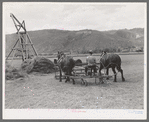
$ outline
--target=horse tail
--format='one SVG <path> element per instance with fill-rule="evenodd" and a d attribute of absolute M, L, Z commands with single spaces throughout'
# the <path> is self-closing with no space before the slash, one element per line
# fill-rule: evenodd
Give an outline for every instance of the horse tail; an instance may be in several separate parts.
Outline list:
<path fill-rule="evenodd" d="M 118 61 L 116 67 L 119 72 L 121 71 L 121 59 L 119 55 L 117 55 L 118 59 Z"/>

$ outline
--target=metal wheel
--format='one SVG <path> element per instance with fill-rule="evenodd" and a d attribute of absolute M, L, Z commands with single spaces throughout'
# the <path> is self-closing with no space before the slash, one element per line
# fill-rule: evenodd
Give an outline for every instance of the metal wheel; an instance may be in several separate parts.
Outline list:
<path fill-rule="evenodd" d="M 101 83 L 102 79 L 103 78 L 100 78 L 96 77 L 95 80 L 95 84 L 97 85 Z"/>
<path fill-rule="evenodd" d="M 60 77 L 55 75 L 55 79 L 57 79 L 57 81 Z"/>

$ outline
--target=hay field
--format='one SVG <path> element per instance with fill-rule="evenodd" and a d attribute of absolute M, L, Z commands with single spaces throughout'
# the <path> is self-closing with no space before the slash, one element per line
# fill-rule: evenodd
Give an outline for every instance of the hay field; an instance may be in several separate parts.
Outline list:
<path fill-rule="evenodd" d="M 42 75 L 38 74 L 33 74 L 28 76 L 30 77 L 23 79 L 18 79 L 14 81 L 5 81 L 5 109 L 24 109 L 28 108 L 33 109 L 101 109 L 143 109 L 144 103 L 144 61 L 143 59 L 144 55 L 120 55 L 122 62 L 122 68 L 124 72 L 125 82 L 122 82 L 120 73 L 118 73 L 117 80 L 119 82 L 114 82 L 112 77 L 106 84 L 95 85 L 94 79 L 87 79 L 88 83 L 89 83 L 87 87 L 82 85 L 81 84 L 80 80 L 76 80 L 76 84 L 74 86 L 71 82 L 65 83 L 64 80 L 60 82 L 54 78 L 54 73 Z M 20 61 L 15 61 L 13 65 L 15 66 L 19 66 Z M 75 60 L 79 58 L 85 61 L 85 57 L 75 57 Z"/>

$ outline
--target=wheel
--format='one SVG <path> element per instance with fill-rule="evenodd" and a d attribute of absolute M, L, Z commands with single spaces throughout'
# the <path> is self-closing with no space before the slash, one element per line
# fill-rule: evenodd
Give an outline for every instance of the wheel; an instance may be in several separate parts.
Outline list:
<path fill-rule="evenodd" d="M 103 78 L 99 78 L 99 81 L 102 85 L 104 83 L 104 79 Z"/>
<path fill-rule="evenodd" d="M 95 84 L 97 85 L 103 82 L 103 78 L 101 77 L 95 77 Z M 99 73 L 98 76 L 100 76 Z"/>
<path fill-rule="evenodd" d="M 100 78 L 95 78 L 95 83 L 96 85 L 100 84 Z"/>
<path fill-rule="evenodd" d="M 55 79 L 59 79 L 60 77 L 55 75 Z"/>

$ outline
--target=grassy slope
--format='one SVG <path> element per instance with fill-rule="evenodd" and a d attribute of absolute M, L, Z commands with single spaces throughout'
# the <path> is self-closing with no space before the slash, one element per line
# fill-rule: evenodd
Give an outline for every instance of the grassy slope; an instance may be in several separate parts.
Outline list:
<path fill-rule="evenodd" d="M 36 48 L 38 53 L 50 53 L 55 52 L 58 50 L 65 50 L 67 51 L 74 50 L 76 51 L 84 49 L 83 48 L 88 50 L 89 49 L 93 49 L 91 50 L 98 48 L 102 49 L 103 48 L 108 48 L 113 47 L 111 48 L 134 46 L 143 46 L 144 39 L 142 35 L 143 35 L 142 29 L 122 30 L 104 31 L 88 30 L 72 31 L 56 30 L 52 29 L 54 30 L 46 30 L 32 31 L 28 32 Z M 17 36 L 14 34 L 9 34 L 11 35 L 6 35 L 6 45 L 7 53 L 9 52 L 16 41 Z M 136 33 L 141 35 L 142 37 L 135 39 L 134 37 Z"/>

